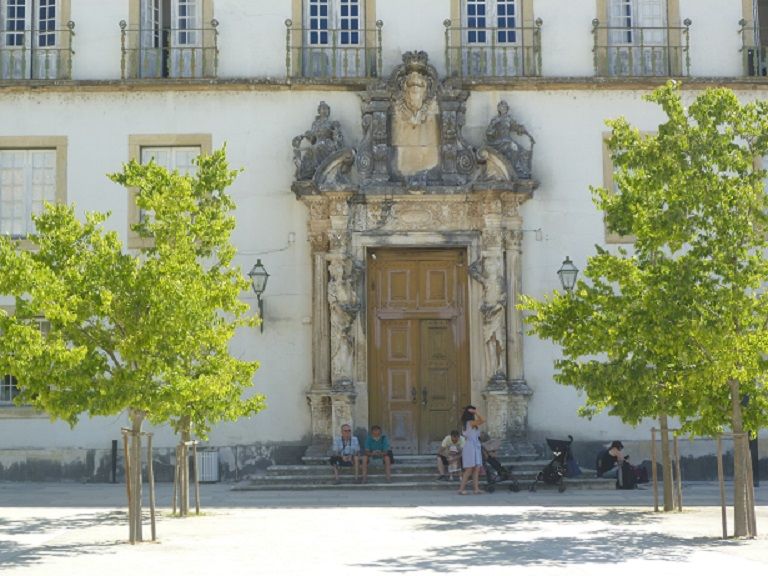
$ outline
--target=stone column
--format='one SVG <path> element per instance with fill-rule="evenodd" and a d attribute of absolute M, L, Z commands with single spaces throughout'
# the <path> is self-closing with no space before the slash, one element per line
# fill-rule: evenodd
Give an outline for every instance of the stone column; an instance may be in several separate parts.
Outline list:
<path fill-rule="evenodd" d="M 307 396 L 310 409 L 312 438 L 306 456 L 324 456 L 329 449 L 333 434 L 330 370 L 328 300 L 327 289 L 327 257 L 329 246 L 328 236 L 329 222 L 327 201 L 321 197 L 308 197 L 304 199 L 310 210 L 309 229 L 309 237 L 311 245 L 312 274 L 312 381 Z"/>
<path fill-rule="evenodd" d="M 331 433 L 336 436 L 341 425 L 345 423 L 353 424 L 353 407 L 357 395 L 354 382 L 354 325 L 360 307 L 354 280 L 355 274 L 350 253 L 349 199 L 352 193 L 344 192 L 332 192 L 326 194 L 329 200 L 329 242 L 327 298 L 326 302 L 329 321 L 328 341 L 329 345 L 331 402 Z"/>
<path fill-rule="evenodd" d="M 503 251 L 501 207 L 498 194 L 487 191 L 483 203 L 482 266 L 483 300 L 481 306 L 481 314 L 483 329 L 483 339 L 485 366 L 484 374 L 486 383 L 492 387 L 507 381 L 507 352 L 506 317 L 507 295 Z"/>
<path fill-rule="evenodd" d="M 507 438 L 521 440 L 527 436 L 527 408 L 532 391 L 525 381 L 524 372 L 523 338 L 524 328 L 523 312 L 517 308 L 522 290 L 522 242 L 523 238 L 522 221 L 518 213 L 519 197 L 513 194 L 504 196 L 504 216 L 507 287 L 508 364 L 509 378 L 506 393 L 508 397 L 505 428 Z"/>

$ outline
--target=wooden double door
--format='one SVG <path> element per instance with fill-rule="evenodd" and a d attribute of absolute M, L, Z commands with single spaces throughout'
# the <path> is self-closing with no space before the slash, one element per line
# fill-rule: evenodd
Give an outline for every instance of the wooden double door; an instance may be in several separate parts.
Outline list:
<path fill-rule="evenodd" d="M 467 326 L 467 254 L 465 249 L 375 249 L 368 253 L 368 300 L 369 422 L 382 425 L 395 451 L 402 454 L 433 454 L 437 445 L 450 430 L 458 427 L 461 407 L 469 403 L 470 395 Z"/>

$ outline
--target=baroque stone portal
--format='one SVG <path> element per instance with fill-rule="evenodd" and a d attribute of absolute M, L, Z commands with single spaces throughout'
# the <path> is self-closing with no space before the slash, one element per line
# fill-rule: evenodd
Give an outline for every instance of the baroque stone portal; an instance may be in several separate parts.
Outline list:
<path fill-rule="evenodd" d="M 471 396 L 485 398 L 491 436 L 509 441 L 526 437 L 527 401 L 531 393 L 523 375 L 522 314 L 515 308 L 521 287 L 522 220 L 517 208 L 532 195 L 537 183 L 530 178 L 534 140 L 523 126 L 511 118 L 506 102 L 499 103 L 497 116 L 489 120 L 485 140 L 473 146 L 462 136 L 468 93 L 452 79 L 440 80 L 425 52 L 408 52 L 387 80 L 375 81 L 361 97 L 363 138 L 355 147 L 345 146 L 340 123 L 330 120 L 331 110 L 323 101 L 311 129 L 293 139 L 294 157 L 297 168 L 293 191 L 309 209 L 309 226 L 313 263 L 313 380 L 308 394 L 313 422 L 311 451 L 322 451 L 343 421 L 367 427 L 367 339 L 364 300 L 366 250 L 377 246 L 466 247 L 469 261 L 470 293 L 469 319 Z"/>

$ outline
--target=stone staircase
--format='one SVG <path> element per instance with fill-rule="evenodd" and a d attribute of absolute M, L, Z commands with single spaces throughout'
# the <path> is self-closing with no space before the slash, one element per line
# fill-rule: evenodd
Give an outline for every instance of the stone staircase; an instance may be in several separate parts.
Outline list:
<path fill-rule="evenodd" d="M 360 490 L 377 489 L 394 490 L 413 489 L 456 490 L 459 484 L 458 480 L 451 481 L 437 480 L 436 456 L 396 456 L 396 462 L 392 468 L 392 482 L 386 482 L 382 463 L 378 461 L 369 466 L 368 480 L 366 484 L 355 483 L 353 468 L 342 468 L 339 475 L 341 483 L 335 484 L 327 458 L 313 457 L 304 457 L 301 465 L 274 465 L 268 468 L 265 475 L 238 486 L 235 490 L 299 490 L 350 489 Z M 502 461 L 506 467 L 511 466 L 513 479 L 520 490 L 527 490 L 541 470 L 548 464 L 549 460 L 523 460 L 514 462 Z M 616 481 L 596 478 L 593 470 L 583 470 L 583 474 L 576 478 L 565 478 L 565 489 L 613 489 Z M 480 474 L 481 485 L 490 491 L 497 490 L 509 490 L 516 485 L 514 481 L 508 481 L 488 486 L 484 473 Z M 536 489 L 556 490 L 557 487 L 539 482 Z"/>

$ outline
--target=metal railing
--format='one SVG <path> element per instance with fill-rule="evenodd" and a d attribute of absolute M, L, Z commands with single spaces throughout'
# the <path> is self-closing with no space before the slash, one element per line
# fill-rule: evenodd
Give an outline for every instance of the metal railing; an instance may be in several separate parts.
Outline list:
<path fill-rule="evenodd" d="M 156 29 L 129 28 L 125 20 L 120 21 L 121 37 L 121 79 L 131 78 L 216 78 L 218 69 L 218 20 L 212 19 L 209 26 L 179 29 L 172 28 Z"/>
<path fill-rule="evenodd" d="M 377 20 L 375 29 L 325 29 L 321 30 L 293 27 L 293 21 L 289 19 L 285 21 L 286 31 L 286 71 L 288 77 L 323 78 L 370 78 L 379 76 L 382 68 L 382 33 L 383 21 Z"/>
<path fill-rule="evenodd" d="M 594 38 L 594 64 L 596 76 L 628 77 L 657 76 L 688 76 L 690 72 L 689 29 L 692 23 L 690 19 L 684 19 L 683 26 L 645 27 L 619 27 L 602 25 L 597 18 L 592 21 L 592 31 Z"/>
<path fill-rule="evenodd" d="M 64 29 L 42 30 L 2 31 L 3 41 L 0 47 L 0 80 L 55 80 L 71 78 L 72 60 L 74 53 L 72 46 L 75 24 L 70 20 Z"/>
<path fill-rule="evenodd" d="M 541 32 L 543 21 L 539 17 L 533 25 L 506 29 L 453 26 L 450 20 L 444 20 L 446 61 L 449 74 L 471 78 L 541 76 L 542 67 Z"/>
<path fill-rule="evenodd" d="M 743 65 L 744 75 L 752 77 L 768 75 L 768 28 L 764 28 L 754 25 L 756 24 L 742 19 L 738 22 L 740 26 L 739 33 L 742 37 L 742 46 L 741 50 Z"/>

